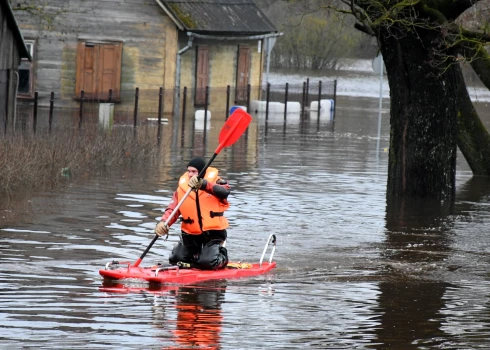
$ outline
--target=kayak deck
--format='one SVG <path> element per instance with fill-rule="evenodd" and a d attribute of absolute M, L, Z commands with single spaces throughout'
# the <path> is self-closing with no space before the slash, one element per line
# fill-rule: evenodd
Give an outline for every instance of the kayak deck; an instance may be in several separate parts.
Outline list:
<path fill-rule="evenodd" d="M 274 234 L 270 235 L 260 259 L 259 263 L 251 263 L 229 262 L 226 268 L 218 270 L 202 270 L 194 268 L 184 268 L 177 266 L 163 266 L 159 265 L 147 267 L 132 266 L 130 262 L 122 262 L 114 261 L 107 263 L 105 269 L 99 270 L 100 275 L 106 280 L 140 280 L 148 282 L 152 284 L 191 284 L 210 280 L 238 278 L 255 276 L 263 274 L 273 269 L 277 264 L 271 260 L 275 251 L 276 238 Z M 270 242 L 273 246 L 272 251 L 268 262 L 262 262 Z"/>

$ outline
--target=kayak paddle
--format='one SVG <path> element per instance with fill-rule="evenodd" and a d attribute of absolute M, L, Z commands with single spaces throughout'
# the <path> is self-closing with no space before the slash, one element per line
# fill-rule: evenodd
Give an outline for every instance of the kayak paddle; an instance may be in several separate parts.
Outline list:
<path fill-rule="evenodd" d="M 203 178 L 207 169 L 223 148 L 233 145 L 240 137 L 244 133 L 253 118 L 242 109 L 236 109 L 225 122 L 220 132 L 218 140 L 219 144 L 214 153 L 205 166 L 200 172 L 198 176 L 199 180 Z M 179 202 L 169 217 L 165 222 L 167 225 L 177 212 L 180 207 L 193 189 L 189 188 L 185 195 Z M 134 264 L 133 267 L 138 267 L 145 256 L 159 237 L 156 233 L 155 236 L 147 248 Z"/>

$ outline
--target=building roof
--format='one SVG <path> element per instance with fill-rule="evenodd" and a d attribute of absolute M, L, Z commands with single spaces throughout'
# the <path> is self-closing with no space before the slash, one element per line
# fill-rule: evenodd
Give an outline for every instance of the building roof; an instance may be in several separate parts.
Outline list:
<path fill-rule="evenodd" d="M 26 58 L 30 60 L 32 59 L 30 55 L 29 51 L 26 46 L 25 42 L 18 25 L 14 15 L 9 1 L 0 1 L 0 6 L 2 6 L 2 13 L 4 13 L 7 20 L 8 25 L 13 34 L 18 46 L 20 58 Z"/>
<path fill-rule="evenodd" d="M 259 8 L 253 0 L 157 0 L 163 7 L 179 28 L 179 29 L 196 33 L 207 34 L 234 35 L 234 36 L 245 35 L 257 35 L 278 32 L 273 24 Z"/>

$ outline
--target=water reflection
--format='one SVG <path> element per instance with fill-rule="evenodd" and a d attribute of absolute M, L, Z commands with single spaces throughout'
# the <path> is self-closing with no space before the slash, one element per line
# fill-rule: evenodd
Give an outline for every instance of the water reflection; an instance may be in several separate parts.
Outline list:
<path fill-rule="evenodd" d="M 490 198 L 490 182 L 487 177 L 477 176 L 472 176 L 463 183 L 458 189 L 456 199 L 457 197 L 457 201 L 455 207 L 455 215 L 470 215 L 471 210 L 476 208 L 487 203 Z"/>
<path fill-rule="evenodd" d="M 179 287 L 175 292 L 175 307 L 177 311 L 177 315 L 175 323 L 175 329 L 173 330 L 175 346 L 167 348 L 170 349 L 194 348 L 215 349 L 220 349 L 220 335 L 222 327 L 223 318 L 221 314 L 221 305 L 224 299 L 226 287 L 226 283 L 222 282 L 221 285 L 216 285 L 212 288 Z M 169 320 L 163 320 L 165 323 Z"/>
<path fill-rule="evenodd" d="M 257 143 L 258 130 L 261 129 L 266 138 L 270 132 L 276 132 L 280 126 L 282 128 L 283 136 L 286 139 L 288 130 L 294 133 L 299 130 L 300 135 L 304 135 L 313 132 L 328 131 L 333 132 L 335 129 L 334 109 L 322 111 L 319 116 L 317 110 L 306 111 L 304 115 L 298 112 L 285 114 L 281 113 L 270 113 L 268 114 L 264 111 L 250 111 L 254 121 L 238 141 L 248 143 L 250 139 Z M 190 151 L 189 157 L 212 153 L 215 142 L 218 138 L 219 133 L 226 120 L 222 119 L 215 120 L 200 118 L 193 118 L 191 123 L 182 122 L 181 142 L 180 149 Z M 247 144 L 239 144 L 233 148 L 246 150 Z"/>
<path fill-rule="evenodd" d="M 443 260 L 453 248 L 453 240 L 449 233 L 454 227 L 456 223 L 464 220 L 471 219 L 472 213 L 483 205 L 486 209 L 485 203 L 490 196 L 490 182 L 484 177 L 471 177 L 459 187 L 455 201 L 446 201 L 418 199 L 395 198 L 387 201 L 386 218 L 386 226 L 385 257 L 393 260 L 416 263 L 431 263 Z"/>
<path fill-rule="evenodd" d="M 381 294 L 378 299 L 379 306 L 377 311 L 380 315 L 380 326 L 376 331 L 376 349 L 419 349 L 423 347 L 437 347 L 441 345 L 446 336 L 441 329 L 442 317 L 440 311 L 444 306 L 443 296 L 449 284 L 445 283 L 422 281 L 419 278 L 401 277 L 397 282 L 381 282 L 379 286 Z"/>
<path fill-rule="evenodd" d="M 453 210 L 453 203 L 449 201 L 442 202 L 438 200 L 398 198 L 387 202 L 386 227 L 386 248 L 385 257 L 394 260 L 406 262 L 426 262 L 426 263 L 439 261 L 444 256 L 438 253 L 447 252 L 450 248 L 447 233 L 451 226 L 451 221 Z"/>
<path fill-rule="evenodd" d="M 321 112 L 319 117 L 317 111 L 312 110 L 310 111 L 305 111 L 304 116 L 300 113 L 289 113 L 286 115 L 279 113 L 271 113 L 267 115 L 265 112 L 252 112 L 253 118 L 261 125 L 263 125 L 264 136 L 267 137 L 270 131 L 276 131 L 280 126 L 282 129 L 283 137 L 286 138 L 288 128 L 293 131 L 299 128 L 299 133 L 303 135 L 303 134 L 307 133 L 312 126 L 316 126 L 315 132 L 320 132 L 320 130 L 334 131 L 335 121 L 333 111 L 329 111 Z"/>
<path fill-rule="evenodd" d="M 490 185 L 488 179 L 472 177 L 459 188 L 456 202 L 398 198 L 387 201 L 386 220 L 386 239 L 384 243 L 382 256 L 386 261 L 384 274 L 390 277 L 390 281 L 382 281 L 379 285 L 380 290 L 379 303 L 380 320 L 382 325 L 377 331 L 377 340 L 381 344 L 376 348 L 383 349 L 399 348 L 408 349 L 418 349 L 422 347 L 440 347 L 450 335 L 445 333 L 443 325 L 449 323 L 454 324 L 455 319 L 450 321 L 445 319 L 449 313 L 447 308 L 455 308 L 447 303 L 458 303 L 458 299 L 448 300 L 447 294 L 458 288 L 454 285 L 443 281 L 451 281 L 450 274 L 460 269 L 462 265 L 451 264 L 450 257 L 455 252 L 452 231 L 456 222 L 467 216 L 471 216 L 471 212 L 480 205 L 481 200 L 490 197 Z"/>
<path fill-rule="evenodd" d="M 205 349 L 221 349 L 221 336 L 223 319 L 221 306 L 224 301 L 227 285 L 226 281 L 215 281 L 196 286 L 142 285 L 127 284 L 104 281 L 99 290 L 109 295 L 114 294 L 144 293 L 148 295 L 154 295 L 153 299 L 145 299 L 152 304 L 153 326 L 160 330 L 161 334 L 157 336 L 161 341 L 164 349 L 188 349 L 192 348 Z"/>

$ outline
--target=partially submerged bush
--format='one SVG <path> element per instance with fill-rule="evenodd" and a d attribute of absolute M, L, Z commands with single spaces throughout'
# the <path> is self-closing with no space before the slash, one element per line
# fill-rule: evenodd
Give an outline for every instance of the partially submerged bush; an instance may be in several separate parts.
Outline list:
<path fill-rule="evenodd" d="M 0 192 L 8 192 L 21 188 L 33 188 L 55 184 L 64 178 L 75 176 L 83 173 L 98 172 L 108 167 L 121 166 L 129 166 L 152 163 L 159 160 L 162 146 L 157 144 L 157 139 L 148 135 L 144 129 L 135 134 L 131 128 L 125 128 L 121 130 L 116 130 L 110 133 L 90 132 L 85 130 L 81 133 L 77 130 L 59 130 L 52 133 L 39 136 L 16 134 L 18 135 L 9 135 L 0 139 Z"/>

